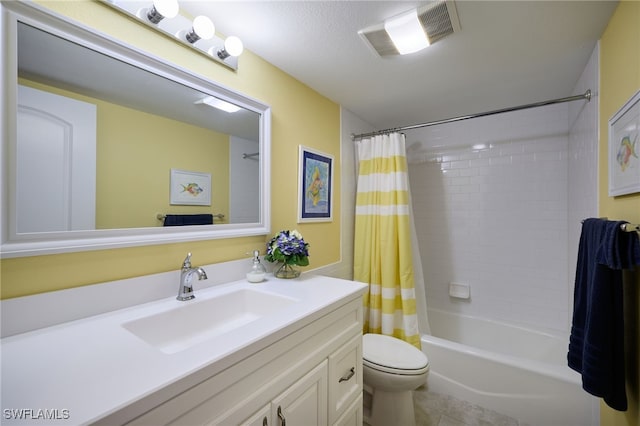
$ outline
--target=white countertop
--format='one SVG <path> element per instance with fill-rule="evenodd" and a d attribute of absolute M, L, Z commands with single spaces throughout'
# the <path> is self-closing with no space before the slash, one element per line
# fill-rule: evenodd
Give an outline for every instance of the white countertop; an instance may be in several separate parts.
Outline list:
<path fill-rule="evenodd" d="M 126 414 L 145 411 L 275 342 L 330 312 L 348 301 L 361 296 L 367 286 L 352 281 L 303 274 L 299 279 L 281 280 L 269 276 L 266 282 L 252 284 L 244 280 L 195 291 L 196 300 L 181 302 L 172 297 L 38 330 L 0 339 L 2 370 L 2 424 L 87 424 L 108 418 L 114 421 L 126 420 L 117 411 L 129 406 Z M 299 299 L 299 303 L 294 303 L 269 316 L 269 320 L 256 321 L 210 340 L 204 341 L 177 353 L 167 354 L 148 344 L 124 328 L 124 323 L 238 289 L 255 289 Z M 137 409 L 130 410 L 133 403 L 138 405 Z"/>

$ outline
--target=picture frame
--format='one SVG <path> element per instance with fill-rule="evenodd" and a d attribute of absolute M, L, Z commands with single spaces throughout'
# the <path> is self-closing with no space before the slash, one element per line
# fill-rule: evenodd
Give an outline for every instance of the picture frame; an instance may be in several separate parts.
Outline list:
<path fill-rule="evenodd" d="M 211 206 L 211 174 L 199 172 L 175 169 L 171 169 L 170 178 L 170 205 L 188 205 Z"/>
<path fill-rule="evenodd" d="M 640 89 L 622 107 L 608 122 L 609 132 L 609 192 L 609 196 L 618 196 L 640 192 Z"/>
<path fill-rule="evenodd" d="M 328 222 L 332 221 L 333 193 L 333 177 L 334 157 L 328 154 L 300 145 L 299 150 L 298 193 L 298 223 L 311 222 Z"/>

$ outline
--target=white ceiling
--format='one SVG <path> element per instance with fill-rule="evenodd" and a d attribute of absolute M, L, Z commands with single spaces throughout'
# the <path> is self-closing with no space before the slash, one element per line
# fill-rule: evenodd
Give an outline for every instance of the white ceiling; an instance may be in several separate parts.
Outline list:
<path fill-rule="evenodd" d="M 357 32 L 407 10 L 430 3 L 421 1 L 220 1 L 189 0 L 181 2 L 184 10 L 192 15 L 205 14 L 213 20 L 219 33 L 239 36 L 249 50 L 356 114 L 380 130 L 569 96 L 582 72 L 616 5 L 617 1 L 491 1 L 477 0 L 455 1 L 462 30 L 413 55 L 380 58 L 366 45 Z M 239 67 L 244 66 L 240 57 Z"/>

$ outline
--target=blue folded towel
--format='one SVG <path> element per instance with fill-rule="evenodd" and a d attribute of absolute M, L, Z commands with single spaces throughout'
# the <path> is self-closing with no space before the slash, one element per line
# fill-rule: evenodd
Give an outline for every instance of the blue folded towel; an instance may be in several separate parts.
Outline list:
<path fill-rule="evenodd" d="M 568 366 L 582 374 L 583 388 L 588 392 L 603 399 L 612 408 L 622 411 L 627 409 L 625 386 L 624 350 L 624 329 L 622 269 L 628 269 L 640 264 L 640 244 L 636 233 L 626 233 L 620 230 L 620 225 L 627 222 L 616 222 L 597 219 L 586 219 L 583 224 L 579 247 L 574 294 L 574 308 L 568 355 Z"/>
<path fill-rule="evenodd" d="M 181 215 L 176 215 L 170 214 L 165 216 L 164 222 L 164 226 L 177 226 L 200 225 L 208 225 L 213 224 L 213 214 L 203 214 Z"/>
<path fill-rule="evenodd" d="M 637 232 L 624 232 L 620 230 L 621 225 L 628 223 L 624 221 L 606 222 L 604 240 L 596 254 L 596 261 L 600 264 L 605 265 L 612 269 L 633 269 L 635 265 L 640 264 L 640 245 Z"/>

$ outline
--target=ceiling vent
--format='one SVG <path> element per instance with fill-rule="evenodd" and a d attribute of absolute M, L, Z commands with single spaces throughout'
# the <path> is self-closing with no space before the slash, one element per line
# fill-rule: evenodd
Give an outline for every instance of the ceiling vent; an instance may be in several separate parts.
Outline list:
<path fill-rule="evenodd" d="M 448 1 L 440 0 L 417 9 L 418 18 L 429 40 L 430 44 L 432 44 L 451 34 L 460 30 L 459 20 L 454 2 L 449 0 Z M 358 33 L 377 54 L 383 57 L 388 56 L 394 56 L 400 54 L 385 29 L 384 22 L 359 31 Z"/>

